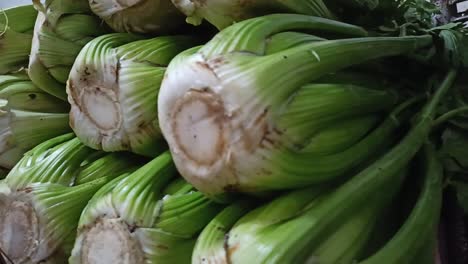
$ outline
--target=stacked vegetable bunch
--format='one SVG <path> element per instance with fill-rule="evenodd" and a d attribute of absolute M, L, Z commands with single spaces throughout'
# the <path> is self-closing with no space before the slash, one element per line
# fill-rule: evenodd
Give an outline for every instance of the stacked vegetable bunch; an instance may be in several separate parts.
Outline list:
<path fill-rule="evenodd" d="M 335 1 L 307 0 L 281 1 L 109 0 L 33 0 L 33 4 L 4 10 L 0 19 L 0 95 L 1 111 L 0 162 L 3 178 L 0 182 L 0 263 L 241 263 L 315 263 L 330 264 L 433 263 L 444 187 L 455 186 L 462 202 L 467 193 L 468 93 L 463 77 L 468 65 L 468 34 L 458 23 L 434 27 L 430 18 L 438 9 L 425 1 Z"/>

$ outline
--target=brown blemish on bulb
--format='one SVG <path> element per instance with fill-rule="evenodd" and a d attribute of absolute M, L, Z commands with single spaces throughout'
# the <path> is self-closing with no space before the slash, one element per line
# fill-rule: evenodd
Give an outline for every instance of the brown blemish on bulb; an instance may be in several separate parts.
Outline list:
<path fill-rule="evenodd" d="M 208 63 L 209 66 L 212 71 L 217 68 L 218 68 L 223 65 L 227 63 L 227 62 L 224 56 L 218 56 L 214 58 L 209 60 Z"/>
<path fill-rule="evenodd" d="M 233 254 L 240 248 L 240 245 L 238 244 L 234 244 L 236 245 L 230 246 L 228 248 L 227 254 L 229 258 L 230 259 Z"/>
<path fill-rule="evenodd" d="M 73 101 L 74 102 L 75 102 L 74 106 L 78 107 L 79 110 L 82 111 L 81 106 L 81 105 L 77 103 L 79 102 L 75 85 L 74 80 L 70 78 L 68 81 L 69 91 L 71 97 Z M 72 123 L 72 119 L 74 122 L 73 116 L 74 115 L 70 115 L 70 123 Z"/>
<path fill-rule="evenodd" d="M 20 192 L 30 193 L 34 190 L 30 187 L 26 187 L 18 190 Z"/>
<path fill-rule="evenodd" d="M 161 250 L 165 250 L 166 251 L 170 249 L 168 246 L 160 244 L 159 244 L 155 247 Z"/>

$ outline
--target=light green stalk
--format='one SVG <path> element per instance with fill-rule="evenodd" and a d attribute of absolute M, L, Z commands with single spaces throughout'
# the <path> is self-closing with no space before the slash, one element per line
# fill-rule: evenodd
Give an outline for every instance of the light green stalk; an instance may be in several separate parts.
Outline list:
<path fill-rule="evenodd" d="M 36 263 L 47 260 L 51 263 L 64 263 L 70 253 L 74 240 L 75 232 L 81 212 L 95 192 L 105 184 L 123 173 L 131 172 L 139 162 L 131 156 L 123 155 L 117 157 L 113 154 L 105 154 L 94 151 L 84 146 L 71 133 L 42 143 L 32 150 L 13 168 L 4 181 L 0 190 L 0 246 L 15 263 Z"/>
<path fill-rule="evenodd" d="M 381 122 L 382 118 L 400 99 L 391 86 L 377 89 L 370 86 L 336 83 L 323 77 L 347 68 L 381 58 L 407 54 L 432 44 L 432 36 L 392 37 L 362 37 L 367 34 L 363 29 L 347 24 L 321 18 L 289 14 L 275 14 L 252 19 L 235 24 L 221 32 L 201 48 L 195 48 L 179 54 L 169 65 L 158 99 L 158 111 L 160 127 L 173 155 L 176 165 L 182 176 L 199 190 L 209 195 L 215 195 L 230 191 L 255 192 L 275 189 L 296 188 L 309 184 L 332 180 L 369 159 L 387 143 L 399 125 Z M 373 118 L 377 117 L 381 125 L 375 130 L 370 120 L 363 131 L 352 132 L 330 155 L 313 154 L 307 146 L 326 129 L 329 134 L 339 124 L 350 119 Z M 339 38 L 326 40 L 330 35 Z M 289 31 L 302 31 L 305 33 L 293 33 Z"/>
<path fill-rule="evenodd" d="M 297 236 L 307 237 L 309 232 L 314 237 L 314 227 L 312 223 L 319 217 L 327 217 L 320 214 L 317 207 L 326 202 L 333 189 L 316 186 L 287 193 L 249 212 L 249 207 L 241 204 L 236 204 L 227 208 L 212 221 L 204 230 L 197 241 L 191 263 L 322 263 L 326 264 L 351 263 L 357 258 L 365 246 L 382 207 L 386 205 L 399 188 L 399 184 L 395 184 L 386 194 L 374 194 L 371 202 L 355 211 L 331 228 L 315 243 L 306 244 L 299 241 Z M 307 251 L 308 254 L 301 257 L 288 253 L 288 247 L 301 247 L 294 250 Z M 288 256 L 289 262 L 277 261 L 278 251 Z"/>
<path fill-rule="evenodd" d="M 361 227 L 362 232 L 369 234 L 368 225 L 377 218 L 374 212 L 366 221 L 365 211 L 375 208 L 382 208 L 397 193 L 406 173 L 402 173 L 416 154 L 426 141 L 439 104 L 442 99 L 453 84 L 456 74 L 452 69 L 447 75 L 437 91 L 417 116 L 412 126 L 404 138 L 393 148 L 339 187 L 321 197 L 317 196 L 317 186 L 293 192 L 251 212 L 238 221 L 229 233 L 226 251 L 229 263 L 244 263 L 248 262 L 261 263 L 302 263 L 308 260 L 323 263 L 352 263 L 351 252 L 357 252 L 352 248 L 361 244 L 360 237 L 355 228 Z M 396 263 L 407 254 L 400 254 L 401 250 L 400 246 L 406 238 L 421 242 L 427 240 L 418 238 L 419 233 L 408 227 L 409 232 L 407 237 L 397 235 L 395 243 L 390 242 L 391 251 L 383 251 L 396 260 L 387 263 Z M 440 191 L 440 178 L 436 181 L 431 178 L 429 185 Z M 385 255 L 374 263 L 382 263 L 388 259 Z M 431 214 L 432 210 L 423 210 L 418 206 L 419 211 Z M 354 227 L 347 229 L 349 222 L 356 223 Z M 428 227 L 433 226 L 430 221 L 421 226 Z M 414 225 L 420 226 L 420 220 L 425 218 L 420 218 Z M 358 214 L 363 218 L 354 222 Z M 437 174 L 438 170 L 433 167 L 428 167 L 436 169 L 430 171 Z M 339 247 L 335 254 L 329 254 Z M 441 204 L 436 203 L 436 211 Z M 339 233 L 332 234 L 332 229 Z M 329 244 L 329 249 L 322 246 Z M 337 240 L 326 240 L 337 237 Z M 347 258 L 341 260 L 342 255 Z M 314 196 L 319 198 L 313 200 Z"/>
<path fill-rule="evenodd" d="M 120 1 L 104 0 L 89 1 L 92 11 L 106 22 L 114 31 L 119 32 L 148 33 L 159 33 L 157 34 L 171 33 L 179 29 L 184 23 L 183 16 L 169 0 L 124 0 Z"/>
<path fill-rule="evenodd" d="M 32 5 L 27 5 L 6 9 L 0 11 L 0 74 L 5 74 L 17 71 L 27 66 L 31 47 L 32 37 L 32 31 L 34 27 L 34 22 L 37 16 L 37 12 Z"/>
<path fill-rule="evenodd" d="M 29 79 L 26 74 L 21 72 L 13 75 L 0 75 L 0 167 L 10 169 L 16 164 L 26 151 L 46 140 L 71 131 L 68 122 L 68 117 L 69 105 L 65 102 L 58 99 L 37 88 Z"/>
<path fill-rule="evenodd" d="M 288 1 L 274 0 L 254 0 L 250 1 L 234 0 L 172 0 L 172 3 L 183 13 L 187 16 L 187 22 L 191 24 L 198 25 L 205 19 L 216 27 L 221 30 L 237 22 L 250 18 L 272 13 L 294 13 L 331 18 L 333 17 L 322 0 L 292 0 Z"/>
<path fill-rule="evenodd" d="M 108 151 L 121 151 L 126 150 L 139 154 L 152 157 L 156 156 L 167 148 L 161 134 L 157 118 L 157 100 L 160 85 L 164 76 L 166 67 L 174 56 L 180 52 L 198 43 L 197 39 L 186 36 L 170 36 L 144 40 L 139 37 L 125 33 L 114 33 L 97 38 L 86 45 L 80 53 L 73 66 L 67 88 L 69 102 L 72 106 L 70 114 L 70 124 L 77 135 L 85 144 L 93 148 Z"/>
<path fill-rule="evenodd" d="M 78 263 L 189 263 L 196 236 L 201 230 L 218 212 L 222 207 L 214 203 L 187 184 L 183 184 L 177 179 L 172 183 L 168 183 L 177 175 L 169 153 L 165 152 L 127 177 L 122 177 L 111 182 L 98 191 L 83 212 L 79 224 L 77 237 L 69 263 Z M 168 190 L 171 194 L 164 192 Z"/>
<path fill-rule="evenodd" d="M 41 89 L 61 99 L 66 100 L 66 93 L 65 88 L 69 73 L 75 59 L 84 45 L 94 38 L 108 32 L 107 28 L 103 26 L 99 18 L 95 17 L 91 11 L 87 0 L 46 0 L 43 5 L 39 0 L 34 0 L 36 8 L 40 11 L 35 24 L 34 31 L 34 35 L 29 62 L 29 75 L 32 81 Z"/>
<path fill-rule="evenodd" d="M 0 244 L 9 257 L 16 263 L 37 263 L 41 261 L 46 260 L 55 253 L 63 251 L 71 246 L 64 243 L 69 236 L 73 236 L 82 210 L 86 205 L 88 201 L 97 190 L 110 179 L 101 178 L 100 179 L 84 184 L 73 187 L 64 186 L 60 184 L 44 183 L 39 183 L 31 184 L 26 188 L 10 194 L 6 197 L 1 195 L 2 210 L 0 211 L 0 215 L 2 222 L 0 229 Z M 66 257 L 61 261 L 64 263 Z"/>
<path fill-rule="evenodd" d="M 226 236 L 229 231 L 238 220 L 252 209 L 254 208 L 254 203 L 247 201 L 242 201 L 231 204 L 225 208 L 215 217 L 210 222 L 203 230 L 197 240 L 193 250 L 192 261 L 193 264 L 202 263 L 208 263 L 213 264 L 220 263 L 229 263 L 228 256 L 225 246 L 226 246 Z"/>

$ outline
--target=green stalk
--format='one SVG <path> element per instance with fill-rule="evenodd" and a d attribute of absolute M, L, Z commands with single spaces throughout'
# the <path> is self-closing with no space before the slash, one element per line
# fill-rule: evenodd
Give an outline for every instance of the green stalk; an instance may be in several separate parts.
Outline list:
<path fill-rule="evenodd" d="M 8 107 L 14 109 L 28 111 L 50 113 L 68 113 L 70 108 L 68 104 L 65 102 L 52 96 L 38 88 L 32 83 L 27 75 L 23 72 L 19 72 L 19 73 L 7 75 L 0 75 L 0 98 L 8 101 Z"/>
<path fill-rule="evenodd" d="M 102 177 L 115 176 L 132 171 L 142 162 L 140 158 L 130 154 L 109 154 L 93 150 L 85 146 L 72 134 L 67 134 L 50 139 L 38 145 L 31 150 L 25 153 L 24 157 L 19 161 L 6 177 L 5 182 L 12 190 L 19 190 L 25 188 L 33 183 L 49 183 L 60 184 L 65 186 L 78 185 L 96 180 Z"/>
<path fill-rule="evenodd" d="M 132 172 L 136 170 L 138 166 L 141 166 L 142 162 L 140 158 L 130 153 L 112 153 L 96 152 L 100 154 L 100 157 L 94 160 L 90 160 L 88 159 L 86 164 L 82 164 L 80 171 L 76 177 L 74 184 L 78 185 L 90 182 L 98 179 L 104 176 L 111 175 L 118 175 Z"/>
<path fill-rule="evenodd" d="M 440 126 L 442 124 L 459 115 L 466 113 L 468 113 L 468 106 L 464 106 L 457 108 L 445 113 L 439 117 L 434 121 L 434 127 Z"/>
<path fill-rule="evenodd" d="M 365 264 L 380 263 L 378 264 L 395 263 L 414 263 L 414 259 L 418 250 L 424 248 L 428 240 L 434 239 L 434 231 L 437 227 L 441 209 L 443 184 L 443 169 L 431 145 L 426 145 L 423 150 L 424 178 L 422 189 L 417 202 L 408 218 L 403 225 L 390 241 L 385 246 L 370 257 L 360 263 Z"/>
<path fill-rule="evenodd" d="M 65 254 L 65 258 L 56 261 L 65 262 L 69 252 L 64 252 L 71 246 L 65 242 L 72 243 L 74 241 L 67 238 L 73 237 L 81 212 L 93 194 L 110 179 L 104 177 L 94 181 L 74 187 L 68 187 L 60 184 L 48 183 L 38 183 L 32 184 L 27 187 L 11 194 L 6 201 L 3 197 L 2 201 L 5 206 L 0 211 L 1 224 L 0 229 L 0 244 L 2 248 L 11 259 L 16 263 L 23 263 L 30 262 L 37 263 L 43 261 L 47 261 L 50 256 L 57 253 Z"/>
<path fill-rule="evenodd" d="M 5 74 L 17 71 L 27 66 L 29 55 L 31 48 L 32 35 L 31 31 L 34 26 L 34 22 L 37 16 L 37 12 L 32 5 L 26 5 L 7 9 L 2 11 L 0 15 L 0 57 L 2 58 L 0 62 L 0 74 Z"/>
<path fill-rule="evenodd" d="M 27 66 L 28 62 L 28 58 L 29 52 L 31 48 L 31 43 L 32 35 L 25 33 L 19 33 L 14 31 L 10 29 L 6 29 L 2 34 L 0 40 L 0 55 L 2 59 L 0 63 L 0 74 L 5 74 L 17 71 Z"/>
<path fill-rule="evenodd" d="M 113 263 L 118 260 L 127 263 L 187 263 L 190 259 L 196 236 L 201 230 L 223 207 L 214 203 L 200 193 L 195 191 L 187 183 L 183 184 L 177 179 L 170 183 L 176 174 L 176 171 L 169 153 L 165 152 L 130 175 L 111 182 L 98 191 L 82 214 L 79 225 L 77 238 L 69 263 Z M 102 245 L 112 244 L 112 247 L 105 247 L 103 252 Z M 172 194 L 165 193 L 169 190 Z"/>
<path fill-rule="evenodd" d="M 264 177 L 257 177 L 256 182 L 252 185 L 245 183 L 246 189 L 255 191 L 273 189 L 284 189 L 299 188 L 302 186 L 319 183 L 328 182 L 340 177 L 346 177 L 349 172 L 372 159 L 379 152 L 395 142 L 396 138 L 396 133 L 401 124 L 408 118 L 403 112 L 404 108 L 398 106 L 376 128 L 371 131 L 363 138 L 345 150 L 323 155 L 317 155 L 312 152 L 296 152 L 286 148 L 281 147 L 271 152 L 274 153 L 273 158 L 265 157 L 269 164 Z"/>
<path fill-rule="evenodd" d="M 226 243 L 226 236 L 228 232 L 239 219 L 250 211 L 253 207 L 252 201 L 240 201 L 232 204 L 223 209 L 219 214 L 215 216 L 203 230 L 197 239 L 195 246 L 193 250 L 192 261 L 193 264 L 204 263 L 229 263 L 225 249 Z"/>
<path fill-rule="evenodd" d="M 300 144 L 316 134 L 325 127 L 333 125 L 340 121 L 376 113 L 390 109 L 397 103 L 399 99 L 397 93 L 391 90 L 376 90 L 354 85 L 321 83 L 307 85 L 302 87 L 295 93 L 279 108 L 275 118 L 277 127 L 285 133 L 293 143 Z"/>
<path fill-rule="evenodd" d="M 162 34 L 172 33 L 182 28 L 184 24 L 183 16 L 175 7 L 170 0 L 142 0 L 132 1 L 126 0 L 117 2 L 109 0 L 98 0 L 89 2 L 92 11 L 106 22 L 114 31 L 119 32 Z"/>
<path fill-rule="evenodd" d="M 372 87 L 336 83 L 323 77 L 377 59 L 408 54 L 432 45 L 431 35 L 404 37 L 364 37 L 367 33 L 361 28 L 355 26 L 321 18 L 290 14 L 276 14 L 256 18 L 234 24 L 222 31 L 203 47 L 186 51 L 177 56 L 170 64 L 159 94 L 158 103 L 158 114 L 161 130 L 169 146 L 177 167 L 183 177 L 201 191 L 212 197 L 230 191 L 253 192 L 276 189 L 295 188 L 308 184 L 330 180 L 365 161 L 381 150 L 386 138 L 394 132 L 395 127 L 382 137 L 360 141 L 333 158 L 323 155 L 305 155 L 301 150 L 318 134 L 329 126 L 351 118 L 360 118 L 371 115 L 385 116 L 399 100 L 398 95 L 391 92 L 395 86 L 376 89 Z M 303 165 L 310 160 L 323 160 L 326 169 L 337 167 L 334 173 L 318 172 L 318 176 L 314 175 L 321 166 Z M 335 166 L 337 161 L 348 161 L 342 166 Z M 350 135 L 349 141 L 355 140 L 355 135 Z M 304 34 L 285 34 L 292 31 Z"/>
<path fill-rule="evenodd" d="M 65 135 L 53 138 L 40 144 L 29 151 L 23 157 L 10 172 L 6 178 L 5 181 L 12 190 L 19 190 L 25 188 L 32 183 L 50 183 L 61 184 L 65 186 L 72 185 L 75 177 L 79 170 L 80 165 L 85 158 L 94 151 L 85 146 L 72 134 L 65 134 Z"/>
<path fill-rule="evenodd" d="M 331 228 L 322 231 L 321 237 L 316 237 L 316 223 L 331 220 L 326 216 L 321 214 L 320 207 L 327 204 L 334 192 L 315 186 L 303 190 L 295 191 L 274 200 L 266 205 L 252 211 L 240 219 L 229 232 L 226 249 L 230 263 L 243 263 L 250 261 L 257 263 L 300 263 L 304 262 L 335 263 L 352 263 L 359 255 L 363 249 L 381 210 L 397 192 L 403 176 L 385 193 L 376 193 L 370 196 L 372 200 L 364 208 L 355 210 L 344 217 Z M 315 239 L 314 243 L 306 243 L 302 241 Z"/>
<path fill-rule="evenodd" d="M 180 52 L 198 43 L 198 39 L 187 36 L 176 36 L 158 37 L 153 39 L 143 40 L 136 36 L 124 33 L 114 33 L 97 38 L 86 45 L 80 53 L 73 66 L 67 88 L 69 101 L 72 106 L 70 114 L 71 119 L 70 123 L 78 137 L 87 145 L 93 148 L 108 151 L 129 151 L 146 156 L 154 157 L 166 149 L 157 120 L 157 100 L 160 85 L 164 76 L 166 67 L 174 56 Z"/>
<path fill-rule="evenodd" d="M 133 171 L 139 160 L 131 156 L 100 153 L 85 147 L 73 134 L 67 134 L 41 143 L 25 155 L 11 171 L 3 182 L 4 187 L 0 189 L 0 245 L 16 263 L 38 263 L 42 261 L 50 261 L 50 263 L 64 263 L 70 254 L 74 240 L 74 232 L 76 228 L 82 211 L 96 191 L 108 182 L 120 175 Z"/>
<path fill-rule="evenodd" d="M 34 36 L 31 49 L 31 55 L 29 59 L 29 75 L 32 81 L 41 89 L 63 100 L 67 99 L 65 88 L 69 73 L 72 65 L 78 54 L 85 44 L 98 36 L 105 34 L 108 30 L 97 17 L 93 16 L 89 7 L 87 0 L 71 1 L 73 0 L 46 0 L 44 6 L 40 1 L 35 0 L 35 6 L 40 11 L 35 24 L 34 31 Z"/>
<path fill-rule="evenodd" d="M 192 186 L 186 182 L 183 178 L 177 178 L 175 179 L 165 187 L 163 193 L 166 195 L 170 195 L 181 194 L 189 192 L 194 190 Z"/>
<path fill-rule="evenodd" d="M 343 224 L 338 227 L 326 238 L 321 243 L 321 244 L 308 259 L 308 261 L 317 261 L 320 263 L 344 263 L 352 263 L 357 260 L 365 248 L 373 230 L 377 228 L 376 226 L 377 216 L 381 213 L 382 207 L 381 203 L 376 205 L 371 202 L 365 207 L 345 219 Z"/>
<path fill-rule="evenodd" d="M 244 263 L 248 262 L 263 263 L 302 263 L 308 261 L 317 261 L 325 263 L 351 263 L 359 258 L 358 253 L 364 244 L 361 240 L 370 235 L 369 228 L 377 219 L 379 213 L 398 192 L 406 174 L 406 168 L 415 155 L 427 140 L 438 104 L 453 83 L 456 73 L 452 70 L 447 75 L 444 81 L 430 100 L 419 113 L 408 133 L 398 144 L 385 154 L 345 183 L 332 191 L 328 192 L 322 188 L 324 194 L 316 193 L 313 188 L 298 190 L 276 199 L 272 202 L 249 213 L 240 219 L 229 232 L 226 250 L 227 258 L 229 263 Z M 398 240 L 392 252 L 401 251 L 401 243 L 406 243 Z M 420 239 L 411 228 L 411 233 L 414 240 L 422 243 L 426 239 Z M 437 185 L 432 178 L 431 185 L 440 191 L 440 180 Z M 398 263 L 381 258 L 376 263 Z M 439 203 L 433 211 L 438 211 Z M 366 210 L 374 211 L 367 215 Z M 432 214 L 424 210 L 424 214 Z M 397 258 L 401 254 L 394 254 Z M 436 173 L 437 169 L 430 171 Z M 433 226 L 429 222 L 427 226 Z"/>
<path fill-rule="evenodd" d="M 377 190 L 384 188 L 388 188 L 397 182 L 399 178 L 394 176 L 404 168 L 419 150 L 427 139 L 436 111 L 437 106 L 452 85 L 456 75 L 456 70 L 451 70 L 446 76 L 443 82 L 430 100 L 419 114 L 412 127 L 403 139 L 397 145 L 371 165 L 360 172 L 330 195 L 326 203 L 322 203 L 316 209 L 315 221 L 306 222 L 301 228 L 303 230 L 313 226 L 314 228 L 312 232 L 307 234 L 303 233 L 290 240 L 296 242 L 293 244 L 283 244 L 283 247 L 274 254 L 269 260 L 273 262 L 286 263 L 295 260 L 308 254 L 300 245 L 307 245 L 319 243 L 324 232 L 339 222 L 357 207 L 366 202 L 369 196 Z"/>
<path fill-rule="evenodd" d="M 172 3 L 183 13 L 187 16 L 187 22 L 194 25 L 199 25 L 204 19 L 221 30 L 237 22 L 250 18 L 272 13 L 295 13 L 328 18 L 332 18 L 333 16 L 321 0 L 290 1 L 268 0 L 261 0 L 245 2 L 239 1 L 220 0 L 216 1 L 210 0 L 206 1 L 196 0 L 172 0 Z"/>
<path fill-rule="evenodd" d="M 308 140 L 305 147 L 301 149 L 301 151 L 309 154 L 320 155 L 326 155 L 344 151 L 354 145 L 361 140 L 376 127 L 380 118 L 378 115 L 369 115 L 367 116 L 352 118 L 328 126 L 322 130 L 318 131 L 315 135 Z"/>
<path fill-rule="evenodd" d="M 25 152 L 44 141 L 71 131 L 68 115 L 69 107 L 65 102 L 58 99 L 37 88 L 23 72 L 12 75 L 0 75 L 0 123 L 2 127 L 0 134 L 0 166 L 7 168 L 12 168 L 19 160 Z"/>
<path fill-rule="evenodd" d="M 37 12 L 32 5 L 24 5 L 18 6 L 12 8 L 2 9 L 0 17 L 0 24 L 7 26 L 12 30 L 16 32 L 25 33 L 32 33 L 37 14 Z"/>

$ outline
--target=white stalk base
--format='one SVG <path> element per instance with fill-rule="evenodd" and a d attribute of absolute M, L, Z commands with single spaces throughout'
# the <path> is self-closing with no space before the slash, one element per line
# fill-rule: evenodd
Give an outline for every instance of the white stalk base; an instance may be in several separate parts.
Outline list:
<path fill-rule="evenodd" d="M 90 226 L 85 229 L 77 242 L 81 244 L 80 253 L 81 264 L 135 264 L 144 263 L 144 255 L 137 240 L 132 232 L 130 227 L 122 220 L 118 219 L 99 219 Z M 77 246 L 75 245 L 75 250 Z"/>
<path fill-rule="evenodd" d="M 221 59 L 217 60 L 206 60 L 202 54 L 198 53 L 179 63 L 170 65 L 160 91 L 158 102 L 158 111 L 161 129 L 165 138 L 169 145 L 175 163 L 182 176 L 199 190 L 209 195 L 215 195 L 226 192 L 237 191 L 250 191 L 250 183 L 255 181 L 255 177 L 264 178 L 271 174 L 267 170 L 271 152 L 275 148 L 274 144 L 279 142 L 280 135 L 273 125 L 271 112 L 268 104 L 257 94 L 255 79 L 245 73 L 235 64 Z"/>
<path fill-rule="evenodd" d="M 0 247 L 15 264 L 27 263 L 31 263 L 38 250 L 39 234 L 39 220 L 35 210 L 29 201 L 17 199 L 0 194 Z"/>

